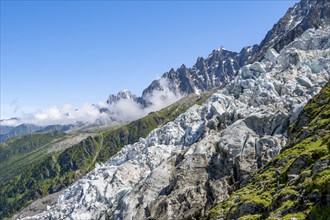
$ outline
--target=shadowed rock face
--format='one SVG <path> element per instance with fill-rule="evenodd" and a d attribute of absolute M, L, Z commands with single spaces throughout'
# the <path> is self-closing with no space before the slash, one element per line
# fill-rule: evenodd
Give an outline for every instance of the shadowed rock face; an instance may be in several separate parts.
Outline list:
<path fill-rule="evenodd" d="M 330 27 L 317 30 L 311 29 L 306 31 L 278 53 L 271 49 L 267 52 L 267 59 L 247 65 L 240 69 L 236 78 L 224 88 L 220 90 L 201 106 L 194 106 L 173 121 L 160 128 L 154 130 L 145 138 L 134 144 L 126 146 L 105 164 L 97 165 L 95 169 L 70 187 L 59 198 L 58 202 L 47 211 L 29 219 L 59 219 L 67 217 L 76 219 L 173 219 L 198 218 L 206 214 L 211 207 L 229 197 L 230 193 L 238 186 L 238 182 L 277 155 L 287 142 L 287 132 L 290 121 L 297 117 L 302 106 L 317 93 L 330 77 Z M 264 206 L 260 204 L 246 203 L 240 210 L 262 210 Z M 288 62 L 292 58 L 294 62 Z"/>
<path fill-rule="evenodd" d="M 251 63 L 257 61 L 259 61 L 264 58 L 266 51 L 270 48 L 274 48 L 278 52 L 286 45 L 290 43 L 308 29 L 313 28 L 320 28 L 329 25 L 330 21 L 330 2 L 327 0 L 302 0 L 302 1 L 294 5 L 294 7 L 290 8 L 287 12 L 273 27 L 267 34 L 261 43 L 260 43 L 258 51 L 255 53 L 249 62 Z"/>

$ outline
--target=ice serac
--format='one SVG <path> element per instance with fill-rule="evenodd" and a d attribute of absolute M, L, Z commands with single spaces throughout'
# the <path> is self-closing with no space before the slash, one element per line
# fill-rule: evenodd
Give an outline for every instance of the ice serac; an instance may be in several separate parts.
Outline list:
<path fill-rule="evenodd" d="M 278 154 L 287 141 L 287 129 L 290 122 L 296 117 L 304 103 L 318 93 L 330 77 L 330 26 L 317 29 L 309 29 L 279 51 L 268 49 L 264 59 L 247 65 L 240 69 L 236 78 L 225 87 L 220 90 L 201 106 L 194 106 L 173 121 L 151 132 L 147 137 L 132 145 L 127 145 L 105 164 L 97 165 L 95 169 L 70 187 L 59 198 L 57 203 L 46 212 L 26 219 L 197 219 L 208 211 L 215 204 L 226 199 L 234 188 L 236 183 Z M 206 63 L 205 59 L 198 62 L 202 67 Z M 218 51 L 219 55 L 228 52 Z"/>

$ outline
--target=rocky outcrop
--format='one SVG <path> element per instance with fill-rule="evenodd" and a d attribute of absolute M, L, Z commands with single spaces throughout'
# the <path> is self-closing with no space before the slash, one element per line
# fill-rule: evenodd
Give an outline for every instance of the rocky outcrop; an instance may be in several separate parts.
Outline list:
<path fill-rule="evenodd" d="M 304 32 L 302 36 L 283 48 L 279 53 L 271 49 L 267 51 L 267 58 L 243 67 L 236 78 L 224 88 L 220 90 L 201 106 L 194 106 L 173 121 L 160 128 L 154 130 L 145 138 L 141 138 L 137 143 L 126 146 L 104 164 L 97 165 L 95 169 L 66 190 L 55 205 L 46 212 L 28 219 L 60 219 L 65 218 L 86 219 L 196 219 L 206 214 L 211 207 L 229 197 L 240 181 L 244 180 L 251 172 L 264 165 L 272 158 L 278 154 L 288 141 L 287 127 L 297 116 L 305 103 L 321 90 L 330 77 L 330 27 L 317 30 L 311 29 Z M 263 212 L 269 202 L 268 195 L 256 197 L 255 202 L 248 202 L 241 206 L 239 212 L 252 209 L 254 213 Z M 287 178 L 294 181 L 290 172 Z M 316 167 L 323 167 L 322 163 Z M 303 160 L 296 165 L 302 164 Z"/>
<path fill-rule="evenodd" d="M 255 45 L 251 47 L 244 47 L 240 53 L 232 52 L 222 48 L 213 51 L 207 58 L 199 57 L 192 68 L 187 68 L 184 64 L 176 70 L 172 69 L 168 72 L 164 73 L 162 77 L 158 80 L 154 80 L 143 92 L 141 97 L 138 97 L 127 90 L 122 91 L 115 95 L 110 95 L 107 101 L 108 106 L 100 107 L 100 112 L 107 112 L 111 122 L 128 122 L 130 117 L 124 117 L 124 120 L 116 114 L 116 104 L 121 102 L 128 103 L 132 106 L 137 106 L 142 112 L 146 112 L 158 110 L 166 106 L 166 103 L 170 104 L 184 96 L 191 94 L 200 94 L 218 87 L 230 81 L 241 67 L 246 63 L 257 50 L 259 46 Z"/>

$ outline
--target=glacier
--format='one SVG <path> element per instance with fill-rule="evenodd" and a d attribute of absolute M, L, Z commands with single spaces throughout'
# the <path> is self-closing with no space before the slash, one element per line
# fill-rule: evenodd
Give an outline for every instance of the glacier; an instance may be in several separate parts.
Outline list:
<path fill-rule="evenodd" d="M 195 105 L 172 122 L 152 131 L 146 138 L 141 138 L 137 143 L 126 146 L 104 164 L 97 164 L 94 170 L 68 188 L 58 199 L 57 203 L 44 212 L 24 219 L 172 219 L 195 218 L 203 215 L 215 204 L 226 199 L 240 181 L 249 174 L 262 166 L 279 153 L 281 149 L 286 143 L 288 138 L 287 129 L 290 123 L 295 119 L 306 102 L 319 92 L 322 87 L 330 79 L 330 26 L 318 29 L 308 29 L 298 38 L 283 48 L 279 53 L 270 47 L 262 61 L 248 64 L 241 68 L 234 80 L 219 90 L 201 105 Z"/>

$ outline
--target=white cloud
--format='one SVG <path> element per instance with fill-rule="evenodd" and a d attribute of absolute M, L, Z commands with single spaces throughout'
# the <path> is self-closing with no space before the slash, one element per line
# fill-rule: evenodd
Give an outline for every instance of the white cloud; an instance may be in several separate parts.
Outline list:
<path fill-rule="evenodd" d="M 106 113 L 100 113 L 98 107 L 90 104 L 86 103 L 78 110 L 73 106 L 69 104 L 64 105 L 59 107 L 57 106 L 53 106 L 46 110 L 33 113 L 29 114 L 25 114 L 17 120 L 6 120 L 2 122 L 2 125 L 14 125 L 12 124 L 18 125 L 24 123 L 34 124 L 39 125 L 62 124 L 71 124 L 77 121 L 82 121 L 92 123 L 97 119 L 107 117 Z"/>
<path fill-rule="evenodd" d="M 100 123 L 104 124 L 128 122 L 135 120 L 144 116 L 153 111 L 159 110 L 173 103 L 182 97 L 169 89 L 168 81 L 161 79 L 160 84 L 163 89 L 154 91 L 146 97 L 146 101 L 152 104 L 145 108 L 132 100 L 128 99 L 124 99 L 110 105 L 104 102 L 99 102 L 98 105 L 94 105 L 86 103 L 78 109 L 68 103 L 60 107 L 56 106 L 53 106 L 46 110 L 36 112 L 32 114 L 24 114 L 17 120 L 7 120 L 0 123 L 3 125 L 17 125 L 25 123 L 40 125 L 61 124 L 71 124 L 79 121 L 91 123 Z M 100 111 L 100 108 L 107 109 L 107 111 Z M 20 111 L 23 112 L 21 109 L 20 107 Z"/>
<path fill-rule="evenodd" d="M 162 78 L 161 80 L 160 78 L 160 87 L 164 90 L 154 90 L 147 98 L 146 96 L 146 100 L 153 104 L 145 109 L 146 113 L 148 113 L 152 111 L 156 111 L 161 109 L 175 102 L 181 98 L 183 97 L 179 92 L 175 92 L 173 91 L 169 88 L 169 84 L 167 80 Z"/>
<path fill-rule="evenodd" d="M 134 102 L 133 100 L 127 99 L 121 100 L 108 106 L 106 103 L 101 103 L 98 105 L 108 109 L 110 113 L 111 119 L 118 122 L 127 122 L 135 120 L 144 116 L 151 112 L 159 110 L 169 105 L 182 98 L 182 94 L 177 94 L 169 89 L 169 86 L 167 80 L 161 78 L 160 82 L 160 86 L 163 90 L 155 90 L 145 98 L 147 103 L 151 103 L 146 108 L 142 107 L 139 103 Z"/>

